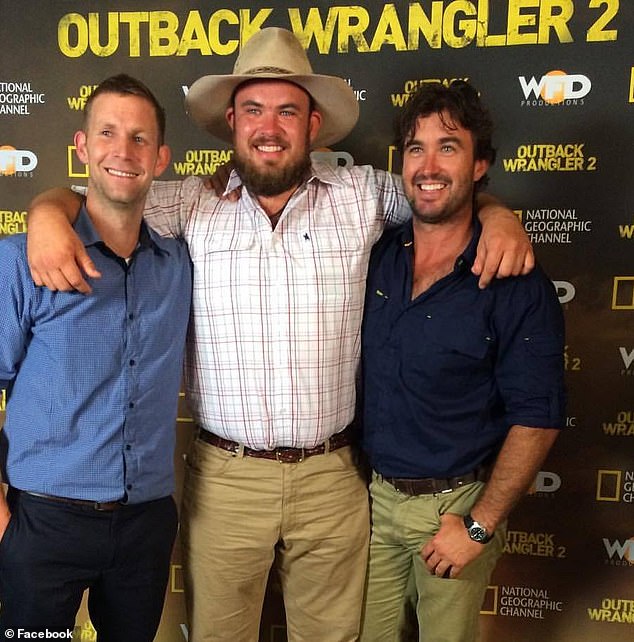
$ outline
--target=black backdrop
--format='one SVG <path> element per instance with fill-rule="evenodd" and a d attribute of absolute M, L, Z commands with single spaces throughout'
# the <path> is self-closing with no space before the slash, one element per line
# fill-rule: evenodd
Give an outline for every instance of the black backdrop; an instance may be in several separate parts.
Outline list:
<path fill-rule="evenodd" d="M 634 204 L 633 200 L 634 4 L 629 0 L 457 0 L 340 3 L 320 2 L 178 2 L 170 0 L 30 0 L 26 2 L 0 0 L 0 236 L 26 231 L 25 212 L 32 195 L 52 185 L 85 184 L 85 170 L 72 155 L 72 135 L 80 125 L 83 102 L 97 82 L 114 73 L 126 72 L 144 79 L 166 107 L 173 162 L 164 178 L 207 173 L 229 156 L 224 145 L 200 132 L 185 116 L 182 100 L 189 84 L 206 73 L 230 73 L 239 45 L 263 25 L 292 28 L 302 40 L 316 71 L 344 76 L 356 91 L 362 114 L 353 134 L 325 154 L 333 162 L 369 163 L 398 171 L 399 162 L 390 145 L 392 120 L 398 108 L 419 83 L 468 78 L 481 90 L 497 121 L 498 162 L 492 170 L 490 190 L 516 210 L 534 242 L 537 256 L 556 283 L 567 321 L 568 426 L 537 479 L 533 491 L 511 515 L 508 548 L 493 576 L 481 616 L 485 642 L 622 642 L 634 638 L 634 385 Z M 179 551 L 175 549 L 169 594 L 158 641 L 169 642 L 186 639 Z M 285 640 L 279 590 L 273 581 L 263 617 L 262 640 Z M 191 435 L 185 399 L 178 425 L 178 472 L 182 474 L 182 453 Z M 95 639 L 83 609 L 78 618 L 76 639 Z"/>

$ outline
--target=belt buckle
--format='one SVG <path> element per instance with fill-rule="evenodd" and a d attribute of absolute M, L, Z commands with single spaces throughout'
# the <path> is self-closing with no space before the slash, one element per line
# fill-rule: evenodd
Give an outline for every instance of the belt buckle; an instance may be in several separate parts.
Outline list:
<path fill-rule="evenodd" d="M 301 452 L 299 459 L 295 462 L 288 462 L 284 461 L 282 455 L 287 448 L 281 447 L 275 448 L 275 455 L 277 462 L 281 464 L 286 463 L 300 463 L 304 461 L 305 457 L 304 452 L 304 448 L 299 449 Z"/>
<path fill-rule="evenodd" d="M 109 512 L 112 510 L 110 507 L 106 507 L 107 504 L 111 504 L 111 502 L 93 502 L 92 506 L 93 510 L 100 512 Z"/>

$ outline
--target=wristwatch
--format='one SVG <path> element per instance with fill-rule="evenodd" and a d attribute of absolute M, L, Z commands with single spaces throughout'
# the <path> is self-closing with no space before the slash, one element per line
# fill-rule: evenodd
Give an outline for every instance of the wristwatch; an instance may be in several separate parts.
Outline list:
<path fill-rule="evenodd" d="M 493 535 L 487 532 L 486 528 L 473 519 L 471 515 L 468 514 L 463 517 L 463 521 L 469 536 L 474 541 L 483 544 L 485 544 L 493 538 Z"/>

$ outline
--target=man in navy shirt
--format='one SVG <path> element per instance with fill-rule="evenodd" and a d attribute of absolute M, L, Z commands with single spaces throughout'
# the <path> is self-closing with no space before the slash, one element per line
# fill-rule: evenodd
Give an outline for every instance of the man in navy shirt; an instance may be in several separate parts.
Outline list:
<path fill-rule="evenodd" d="M 461 81 L 450 86 L 426 85 L 409 100 L 399 123 L 398 145 L 403 157 L 403 183 L 413 211 L 413 221 L 385 234 L 373 251 L 368 279 L 362 345 L 364 385 L 364 446 L 372 467 L 372 532 L 362 641 L 398 640 L 399 619 L 410 579 L 415 579 L 420 640 L 431 642 L 472 642 L 477 636 L 479 611 L 490 576 L 504 546 L 506 516 L 530 485 L 565 421 L 563 378 L 564 325 L 562 312 L 551 282 L 539 268 L 526 275 L 497 281 L 482 291 L 471 271 L 481 227 L 473 212 L 473 198 L 496 154 L 491 143 L 492 123 L 474 88 Z"/>
<path fill-rule="evenodd" d="M 152 180 L 163 172 L 171 155 L 163 142 L 165 119 L 163 110 L 146 86 L 123 74 L 103 81 L 86 104 L 83 130 L 75 134 L 77 154 L 90 170 L 88 197 L 74 228 L 102 275 L 90 296 L 35 287 L 28 271 L 24 234 L 0 241 L 0 381 L 9 391 L 5 425 L 0 433 L 3 449 L 3 479 L 9 486 L 7 498 L 0 492 L 0 632 L 64 633 L 72 630 L 84 590 L 89 589 L 88 609 L 100 642 L 151 642 L 159 625 L 177 522 L 173 493 L 174 430 L 191 291 L 191 266 L 184 242 L 160 237 L 141 220 L 146 196 Z"/>

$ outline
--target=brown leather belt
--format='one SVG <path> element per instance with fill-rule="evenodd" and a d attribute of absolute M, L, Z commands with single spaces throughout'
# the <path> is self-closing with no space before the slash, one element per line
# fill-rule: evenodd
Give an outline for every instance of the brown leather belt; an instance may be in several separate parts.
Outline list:
<path fill-rule="evenodd" d="M 57 503 L 75 506 L 86 507 L 91 508 L 96 511 L 105 512 L 111 512 L 119 509 L 125 506 L 125 505 L 118 501 L 108 502 L 100 502 L 70 498 L 47 495 L 47 494 L 19 490 L 20 493 Z"/>
<path fill-rule="evenodd" d="M 332 436 L 324 442 L 312 448 L 279 447 L 271 450 L 259 450 L 250 448 L 233 441 L 223 438 L 199 427 L 198 438 L 204 442 L 232 453 L 239 454 L 241 447 L 244 456 L 274 460 L 280 463 L 298 463 L 309 457 L 322 454 L 339 449 L 352 443 L 352 430 L 348 427 Z"/>
<path fill-rule="evenodd" d="M 445 493 L 450 492 L 468 484 L 478 481 L 487 481 L 489 473 L 489 467 L 481 466 L 475 470 L 464 475 L 448 478 L 422 478 L 418 479 L 382 477 L 382 479 L 390 484 L 399 492 L 412 496 L 427 494 Z"/>

